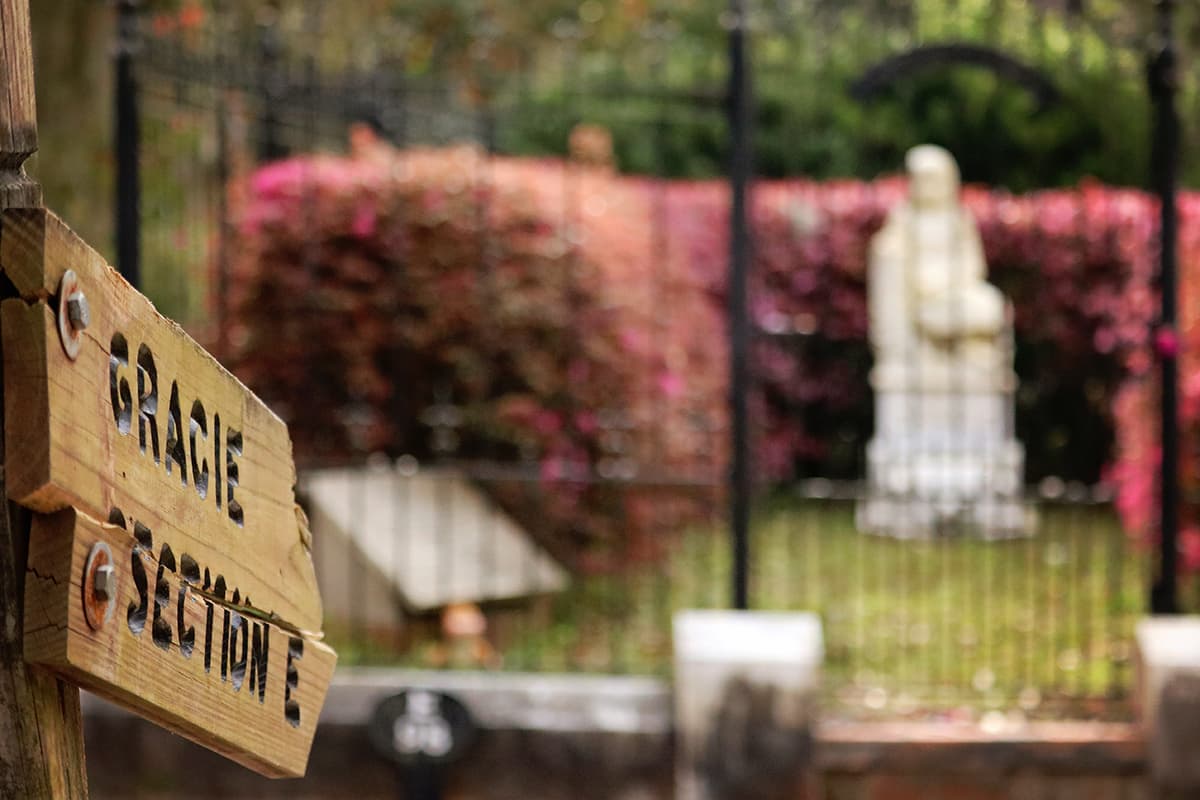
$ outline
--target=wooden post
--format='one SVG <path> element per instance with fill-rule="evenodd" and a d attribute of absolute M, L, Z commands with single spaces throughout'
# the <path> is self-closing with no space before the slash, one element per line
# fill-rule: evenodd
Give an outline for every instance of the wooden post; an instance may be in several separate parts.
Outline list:
<path fill-rule="evenodd" d="M 24 655 L 24 585 L 30 523 L 29 513 L 2 500 L 6 495 L 4 473 L 0 469 L 0 502 L 6 513 L 0 515 L 0 608 L 3 612 L 3 624 L 0 628 L 0 797 L 45 798 L 83 798 L 88 795 L 78 688 L 58 680 L 50 673 L 26 663 Z M 42 206 L 41 186 L 25 174 L 24 163 L 37 149 L 37 129 L 28 0 L 0 0 L 0 209 Z M 0 401 L 5 388 L 0 384 Z M 0 456 L 4 443 L 0 436 Z"/>
<path fill-rule="evenodd" d="M 24 163 L 37 149 L 36 110 L 28 0 L 0 0 L 0 42 L 3 46 L 0 56 L 0 187 L 0 207 L 39 207 L 43 204 L 40 185 L 25 174 Z"/>

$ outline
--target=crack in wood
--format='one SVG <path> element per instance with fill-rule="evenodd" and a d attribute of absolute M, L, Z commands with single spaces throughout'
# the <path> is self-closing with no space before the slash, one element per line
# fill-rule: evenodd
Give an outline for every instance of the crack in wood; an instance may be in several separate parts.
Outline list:
<path fill-rule="evenodd" d="M 31 566 L 27 566 L 27 572 L 32 574 L 39 579 L 43 581 L 48 581 L 57 586 L 62 584 L 56 575 L 50 574 L 43 574 L 35 567 Z"/>

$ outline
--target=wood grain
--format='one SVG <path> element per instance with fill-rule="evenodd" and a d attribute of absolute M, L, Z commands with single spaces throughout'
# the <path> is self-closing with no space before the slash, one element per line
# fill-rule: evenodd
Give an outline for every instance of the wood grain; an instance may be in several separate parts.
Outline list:
<path fill-rule="evenodd" d="M 25 560 L 30 523 L 29 514 L 13 505 L 0 504 L 0 606 L 4 611 L 5 623 L 0 629 L 0 798 L 85 798 L 88 792 L 78 688 L 25 661 L 23 642 Z M 38 147 L 28 0 L 0 0 L 0 208 L 41 206 L 42 188 L 25 174 L 24 162 Z M 9 390 L 0 383 L 0 396 L 7 396 Z M 0 472 L 0 497 L 5 482 Z M 0 460 L 5 456 L 0 442 Z"/>
<path fill-rule="evenodd" d="M 264 621 L 239 617 L 234 606 L 203 590 L 202 582 L 185 586 L 184 557 L 178 548 L 166 556 L 161 549 L 166 540 L 154 534 L 152 547 L 121 526 L 101 523 L 70 508 L 53 515 L 36 517 L 31 536 L 26 582 L 25 657 L 60 673 L 67 679 L 136 712 L 161 725 L 270 777 L 303 776 L 316 725 L 337 657 L 332 650 L 318 641 L 304 640 L 297 655 L 299 636 Z M 101 541 L 110 547 L 116 567 L 115 609 L 111 619 L 97 631 L 85 619 L 82 596 L 85 565 L 91 548 Z M 133 573 L 140 568 L 149 580 L 141 582 L 142 594 Z M 157 616 L 154 611 L 156 593 L 163 600 Z M 287 700 L 296 702 L 289 718 Z M 239 629 L 244 631 L 241 645 L 236 644 Z M 138 608 L 146 611 L 138 625 Z M 239 659 L 244 668 L 237 679 Z"/>
<path fill-rule="evenodd" d="M 0 58 L 4 67 L 0 71 L 0 207 L 28 207 L 42 205 L 41 187 L 24 173 L 24 163 L 37 149 L 38 143 L 28 0 L 0 0 Z"/>
<path fill-rule="evenodd" d="M 153 306 L 49 211 L 7 211 L 0 219 L 0 266 L 21 295 L 0 305 L 3 334 L 5 383 L 21 390 L 5 393 L 8 497 L 41 514 L 74 507 L 102 520 L 115 508 L 153 530 L 179 552 L 186 551 L 238 591 L 248 614 L 250 606 L 285 628 L 319 638 L 322 611 L 310 553 L 310 536 L 294 502 L 295 471 L 288 432 L 282 421 L 177 326 L 157 313 Z M 53 298 L 63 271 L 73 269 L 90 304 L 91 317 L 77 361 L 70 361 L 59 341 Z M 230 515 L 230 433 L 241 433 L 241 452 L 231 457 L 238 474 L 233 497 L 242 509 L 241 525 Z M 171 459 L 170 409 L 180 408 L 175 432 L 182 462 Z M 138 400 L 153 385 L 157 390 L 155 415 L 141 420 L 138 410 L 153 404 Z M 154 380 L 137 366 L 139 350 L 145 346 L 153 359 Z M 127 364 L 113 363 L 118 334 L 125 341 Z M 202 404 L 200 430 L 190 418 L 197 400 Z M 126 407 L 129 415 L 122 430 L 115 414 Z M 113 394 L 114 375 L 128 386 Z M 206 474 L 207 490 L 197 489 Z"/>

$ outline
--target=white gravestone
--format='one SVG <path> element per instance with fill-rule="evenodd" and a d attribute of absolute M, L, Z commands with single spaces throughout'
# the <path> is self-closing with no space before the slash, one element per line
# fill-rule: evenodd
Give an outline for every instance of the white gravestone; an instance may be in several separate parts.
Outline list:
<path fill-rule="evenodd" d="M 871 242 L 867 285 L 870 335 L 875 361 L 870 378 L 875 398 L 875 433 L 867 449 L 868 492 L 857 514 L 860 530 L 905 538 L 922 538 L 946 531 L 968 530 L 987 539 L 1028 534 L 1032 523 L 1022 496 L 1025 449 L 1014 437 L 1013 404 L 1017 381 L 1013 368 L 1011 307 L 997 288 L 986 281 L 987 269 L 975 221 L 959 200 L 959 172 L 953 157 L 942 148 L 925 144 L 908 152 L 909 198 L 890 212 L 884 227 Z"/>
<path fill-rule="evenodd" d="M 811 797 L 804 788 L 809 776 L 812 730 L 817 716 L 821 669 L 824 658 L 821 619 L 813 613 L 686 610 L 675 613 L 673 622 L 676 767 L 675 800 L 740 800 L 744 798 Z"/>
<path fill-rule="evenodd" d="M 1135 705 L 1145 737 L 1152 783 L 1164 797 L 1200 797 L 1200 616 L 1160 617 L 1141 618 L 1135 629 L 1136 657 Z"/>

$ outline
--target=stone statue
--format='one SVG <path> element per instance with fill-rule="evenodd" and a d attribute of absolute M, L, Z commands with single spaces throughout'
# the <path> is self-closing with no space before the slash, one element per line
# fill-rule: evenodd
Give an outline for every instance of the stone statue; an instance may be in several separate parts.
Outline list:
<path fill-rule="evenodd" d="M 979 389 L 981 383 L 998 386 L 1011 376 L 1004 339 L 1007 331 L 1007 306 L 1000 292 L 986 281 L 986 263 L 973 217 L 959 203 L 959 179 L 957 166 L 947 150 L 927 144 L 909 151 L 910 200 L 892 210 L 883 229 L 871 243 L 868 283 L 871 339 L 877 361 L 871 381 L 876 389 L 948 388 L 965 382 Z"/>
<path fill-rule="evenodd" d="M 884 226 L 871 243 L 868 282 L 870 337 L 876 362 L 870 377 L 876 400 L 875 435 L 868 448 L 868 496 L 858 510 L 860 528 L 900 536 L 926 536 L 961 522 L 990 538 L 1025 533 L 1029 522 L 1021 499 L 1024 448 L 1013 439 L 1012 410 L 1016 379 L 1012 366 L 1011 310 L 1000 291 L 986 281 L 987 268 L 975 220 L 959 201 L 959 172 L 953 157 L 941 147 L 922 145 L 908 152 L 909 198 L 891 211 Z"/>

